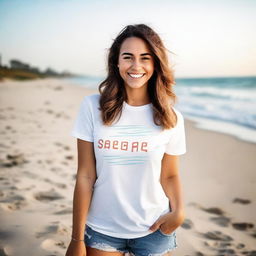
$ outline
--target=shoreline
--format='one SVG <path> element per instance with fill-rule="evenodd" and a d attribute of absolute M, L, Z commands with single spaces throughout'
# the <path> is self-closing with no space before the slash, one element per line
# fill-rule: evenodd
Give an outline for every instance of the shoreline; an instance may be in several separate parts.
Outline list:
<path fill-rule="evenodd" d="M 76 140 L 69 135 L 79 107 L 84 95 L 98 92 L 57 79 L 43 79 L 31 81 L 12 81 L 0 82 L 0 107 L 1 111 L 0 150 L 0 214 L 2 222 L 0 229 L 0 250 L 4 251 L 6 255 L 41 255 L 63 255 L 70 240 L 72 219 L 72 200 L 77 164 L 77 157 Z M 216 255 L 224 254 L 233 251 L 235 255 L 254 255 L 256 236 L 256 205 L 255 201 L 256 189 L 255 157 L 256 153 L 256 145 L 245 141 L 228 134 L 198 128 L 195 121 L 185 118 L 187 153 L 180 157 L 180 174 L 183 187 L 186 219 L 182 226 L 177 229 L 177 241 L 178 247 L 172 254 L 181 256 Z"/>
<path fill-rule="evenodd" d="M 222 134 L 228 135 L 240 140 L 240 141 L 244 141 L 252 144 L 256 144 L 256 134 L 256 130 L 250 129 L 246 127 L 242 126 L 240 126 L 230 123 L 218 120 L 214 120 L 198 117 L 184 117 L 184 119 L 186 119 L 192 122 L 195 127 L 202 130 L 205 130 Z M 251 139 L 255 138 L 254 140 Z M 218 126 L 218 128 L 215 127 Z M 214 128 L 212 127 L 215 126 Z"/>

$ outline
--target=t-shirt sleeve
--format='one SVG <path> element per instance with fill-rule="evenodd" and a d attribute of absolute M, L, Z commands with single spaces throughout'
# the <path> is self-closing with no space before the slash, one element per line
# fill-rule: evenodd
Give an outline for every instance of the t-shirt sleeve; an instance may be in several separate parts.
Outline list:
<path fill-rule="evenodd" d="M 184 119 L 181 113 L 177 111 L 176 112 L 178 118 L 177 127 L 172 128 L 174 129 L 172 133 L 171 134 L 170 139 L 166 147 L 166 149 L 165 153 L 169 154 L 170 155 L 181 155 L 186 153 L 186 139 L 184 123 Z"/>
<path fill-rule="evenodd" d="M 92 107 L 90 102 L 88 98 L 88 96 L 85 96 L 81 104 L 79 109 L 78 114 L 74 123 L 73 128 L 70 135 L 72 136 L 86 141 L 93 142 L 93 124 Z"/>

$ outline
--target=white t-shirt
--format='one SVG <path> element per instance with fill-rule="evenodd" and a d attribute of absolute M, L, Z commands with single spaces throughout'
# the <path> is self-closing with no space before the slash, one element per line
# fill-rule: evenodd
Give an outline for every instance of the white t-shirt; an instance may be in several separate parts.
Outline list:
<path fill-rule="evenodd" d="M 122 238 L 135 238 L 144 236 L 151 233 L 149 227 L 162 215 L 170 211 L 169 200 L 165 194 L 160 183 L 161 163 L 164 153 L 172 155 L 180 155 L 186 152 L 184 121 L 182 114 L 173 107 L 178 119 L 177 124 L 174 128 L 162 131 L 160 126 L 155 125 L 153 119 L 152 103 L 141 106 L 132 106 L 124 102 L 122 114 L 120 119 L 109 127 L 102 124 L 99 108 L 99 94 L 92 94 L 94 95 L 85 96 L 80 106 L 80 109 L 72 131 L 71 135 L 77 138 L 94 143 L 97 177 L 94 187 L 92 199 L 86 222 L 88 226 L 97 231 L 110 236 Z"/>

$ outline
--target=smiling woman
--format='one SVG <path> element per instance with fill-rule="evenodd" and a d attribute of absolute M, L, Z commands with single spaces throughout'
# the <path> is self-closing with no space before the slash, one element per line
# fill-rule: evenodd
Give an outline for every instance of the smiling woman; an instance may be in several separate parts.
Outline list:
<path fill-rule="evenodd" d="M 122 45 L 120 51 L 118 62 L 118 66 L 120 74 L 124 82 L 124 86 L 126 87 L 126 90 L 130 90 L 132 92 L 130 89 L 134 88 L 138 89 L 144 87 L 144 90 L 147 90 L 146 85 L 153 74 L 154 70 L 154 62 L 152 56 L 151 58 L 151 53 L 146 43 L 142 39 L 135 37 L 130 37 L 125 40 Z M 136 90 L 136 94 L 141 93 L 146 94 L 141 90 Z M 142 102 L 142 104 L 146 104 L 148 102 Z"/>
<path fill-rule="evenodd" d="M 135 256 L 148 255 L 166 256 L 177 247 L 175 230 L 182 224 L 184 218 L 180 184 L 178 174 L 178 155 L 186 153 L 184 122 L 182 114 L 173 106 L 176 97 L 172 90 L 174 82 L 172 71 L 169 67 L 166 51 L 157 33 L 145 24 L 126 26 L 114 41 L 110 49 L 108 59 L 108 76 L 99 86 L 100 94 L 89 95 L 84 97 L 72 133 L 78 140 L 78 169 L 77 180 L 74 194 L 73 227 L 72 237 L 66 256 L 85 256 L 85 250 L 88 256 L 121 256 L 128 252 Z"/>
<path fill-rule="evenodd" d="M 131 105 L 143 105 L 152 102 L 154 106 L 153 111 L 153 116 L 155 124 L 160 125 L 167 129 L 174 127 L 176 121 L 175 114 L 170 105 L 176 104 L 176 96 L 172 88 L 175 83 L 173 71 L 169 64 L 167 53 L 167 49 L 165 48 L 161 39 L 156 32 L 144 24 L 134 26 L 127 26 L 117 37 L 109 50 L 108 63 L 108 76 L 99 86 L 99 90 L 102 96 L 100 99 L 101 117 L 105 125 L 111 125 L 117 118 L 121 116 L 121 110 L 124 101 Z M 130 97 L 127 96 L 129 92 Z"/>

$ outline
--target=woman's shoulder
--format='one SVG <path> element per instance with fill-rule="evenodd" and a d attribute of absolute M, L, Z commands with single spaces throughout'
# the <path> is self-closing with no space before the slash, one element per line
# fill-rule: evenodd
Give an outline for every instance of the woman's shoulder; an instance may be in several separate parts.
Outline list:
<path fill-rule="evenodd" d="M 96 93 L 94 94 L 89 94 L 84 96 L 83 101 L 84 101 L 94 104 L 94 103 L 98 103 L 100 96 L 100 94 L 96 94 Z"/>
<path fill-rule="evenodd" d="M 184 118 L 182 114 L 176 107 L 172 106 L 171 105 L 172 109 L 176 115 L 177 121 L 176 126 L 173 128 L 177 127 L 184 122 Z"/>
<path fill-rule="evenodd" d="M 97 111 L 99 107 L 99 99 L 100 95 L 98 94 L 88 94 L 84 96 L 82 100 L 81 107 L 83 110 L 84 111 L 89 112 L 87 111 L 92 112 L 97 112 Z"/>
<path fill-rule="evenodd" d="M 82 104 L 86 107 L 88 107 L 94 109 L 96 108 L 97 109 L 99 105 L 99 102 L 100 94 L 87 94 L 89 95 L 85 95 L 82 101 Z"/>

